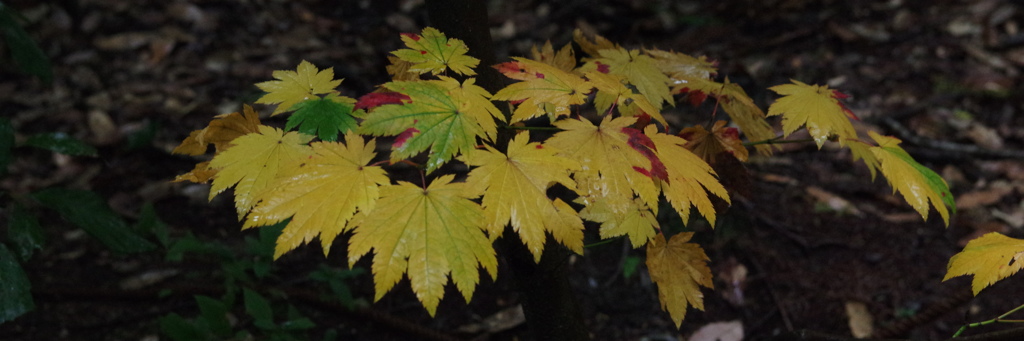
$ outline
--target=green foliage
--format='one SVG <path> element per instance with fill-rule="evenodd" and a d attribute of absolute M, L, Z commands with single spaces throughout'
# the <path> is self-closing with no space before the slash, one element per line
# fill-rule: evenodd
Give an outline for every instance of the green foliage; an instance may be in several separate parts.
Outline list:
<path fill-rule="evenodd" d="M 322 98 L 300 102 L 291 108 L 296 111 L 288 119 L 285 130 L 289 130 L 298 126 L 298 131 L 308 135 L 314 135 L 324 141 L 336 141 L 339 133 L 354 131 L 358 125 L 354 117 L 359 116 L 362 111 L 358 110 L 353 112 L 355 101 L 354 99 L 333 94 L 329 94 Z"/>
<path fill-rule="evenodd" d="M 62 133 L 50 133 L 36 134 L 31 136 L 26 140 L 25 145 L 48 150 L 63 154 L 75 156 L 97 156 L 98 152 L 95 148 L 79 140 Z"/>
<path fill-rule="evenodd" d="M 30 291 L 30 284 L 26 274 L 18 262 L 16 257 L 4 244 L 0 243 L 0 323 L 9 321 L 25 313 L 34 309 L 34 304 Z"/>
<path fill-rule="evenodd" d="M 29 212 L 20 204 L 20 203 L 14 202 L 9 210 L 8 229 L 8 238 L 14 251 L 22 261 L 26 261 L 31 258 L 35 250 L 40 250 L 45 242 L 45 236 L 37 218 Z"/>
<path fill-rule="evenodd" d="M 6 174 L 8 165 L 12 162 L 12 152 L 15 144 L 13 127 L 9 119 L 5 118 L 0 118 L 0 177 Z"/>
<path fill-rule="evenodd" d="M 25 72 L 38 77 L 47 83 L 51 83 L 53 75 L 49 59 L 36 43 L 31 38 L 27 32 L 18 24 L 16 19 L 21 16 L 8 6 L 0 2 L 0 31 L 3 35 L 7 46 L 13 58 L 20 68 Z"/>
<path fill-rule="evenodd" d="M 93 191 L 52 188 L 40 191 L 34 194 L 33 197 L 60 214 L 62 218 L 81 228 L 115 252 L 126 253 L 135 253 L 153 250 L 156 246 L 132 230 L 122 218 L 111 210 L 104 199 Z"/>
<path fill-rule="evenodd" d="M 355 309 L 357 301 L 350 288 L 346 283 L 351 280 L 365 273 L 364 268 L 342 269 L 334 268 L 321 264 L 318 269 L 311 272 L 308 278 L 325 284 L 329 287 L 331 294 L 330 298 L 336 301 L 349 309 Z"/>

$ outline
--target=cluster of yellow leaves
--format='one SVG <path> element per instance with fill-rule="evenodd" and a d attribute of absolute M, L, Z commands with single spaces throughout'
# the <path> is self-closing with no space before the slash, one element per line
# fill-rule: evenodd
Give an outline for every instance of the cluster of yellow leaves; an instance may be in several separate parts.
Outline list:
<path fill-rule="evenodd" d="M 625 236 L 635 248 L 647 246 L 647 267 L 658 288 L 662 306 L 679 326 L 689 306 L 703 309 L 701 287 L 713 287 L 707 256 L 689 233 L 678 233 L 667 240 L 656 219 L 662 199 L 687 222 L 693 207 L 714 227 L 717 218 L 713 200 L 730 204 L 730 195 L 709 162 L 724 151 L 745 162 L 749 154 L 736 129 L 719 120 L 712 128 L 688 127 L 674 136 L 662 111 L 666 103 L 674 105 L 673 94 L 687 93 L 692 101 L 712 96 L 748 139 L 768 142 L 777 136 L 765 117 L 781 115 L 785 137 L 805 125 L 820 146 L 834 135 L 873 171 L 880 171 L 926 219 L 930 202 L 947 222 L 952 199 L 944 180 L 909 157 L 894 139 L 871 133 L 877 147 L 858 139 L 848 119 L 856 117 L 837 100 L 846 96 L 830 88 L 796 82 L 770 88 L 783 96 L 764 113 L 736 83 L 713 81 L 717 71 L 713 62 L 672 51 L 625 49 L 600 37 L 588 38 L 577 30 L 574 38 L 588 56 L 579 67 L 571 45 L 557 50 L 549 43 L 533 49 L 531 58 L 517 58 L 493 67 L 516 82 L 492 94 L 467 77 L 462 81 L 446 76 L 448 71 L 472 77 L 479 60 L 467 55 L 466 44 L 427 27 L 420 34 L 402 34 L 406 48 L 394 51 L 388 71 L 394 79 L 358 101 L 338 95 L 332 69 L 319 70 L 304 60 L 295 71 L 275 71 L 273 80 L 256 85 L 268 93 L 256 102 L 278 105 L 271 115 L 293 111 L 284 130 L 262 125 L 253 109 L 216 117 L 207 128 L 192 133 L 174 152 L 199 156 L 213 143 L 216 155 L 176 181 L 212 182 L 210 198 L 233 186 L 235 207 L 245 229 L 289 221 L 276 243 L 275 258 L 318 237 L 325 256 L 339 234 L 350 232 L 348 251 L 350 266 L 373 250 L 372 270 L 378 300 L 405 276 L 425 309 L 433 316 L 449 278 L 468 301 L 472 297 L 482 269 L 497 277 L 497 259 L 491 243 L 510 225 L 537 261 L 548 237 L 582 255 L 584 220 L 598 223 L 601 239 Z M 377 139 L 362 136 L 394 136 L 389 157 L 391 164 L 427 155 L 423 167 L 427 175 L 454 159 L 471 167 L 464 181 L 456 183 L 454 174 L 439 174 L 429 184 L 393 183 L 376 160 Z M 559 131 L 542 142 L 531 141 L 530 132 L 520 132 L 508 141 L 497 141 L 499 124 L 515 124 L 545 116 Z M 597 125 L 576 111 L 592 97 L 592 103 L 602 117 Z M 573 205 L 547 193 L 555 185 L 577 194 Z M 508 119 L 491 101 L 507 101 L 515 107 Z M 771 154 L 770 144 L 756 144 L 761 154 Z M 505 152 L 494 147 L 508 142 Z M 340 132 L 345 142 L 334 142 Z"/>

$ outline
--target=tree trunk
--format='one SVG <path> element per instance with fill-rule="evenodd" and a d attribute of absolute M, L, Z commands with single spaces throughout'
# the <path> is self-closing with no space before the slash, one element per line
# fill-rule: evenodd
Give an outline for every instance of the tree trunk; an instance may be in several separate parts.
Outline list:
<path fill-rule="evenodd" d="M 512 229 L 508 227 L 502 238 L 498 240 L 497 249 L 510 266 L 513 278 L 521 294 L 523 307 L 528 326 L 535 340 L 552 340 L 565 341 L 588 340 L 589 337 L 569 283 L 565 266 L 569 252 L 560 245 L 549 242 L 539 263 L 534 262 L 532 255 Z M 485 0 L 427 0 L 426 5 L 432 26 L 451 37 L 463 40 L 469 47 L 468 54 L 481 60 L 476 83 L 493 93 L 505 86 L 505 79 L 491 65 L 496 64 L 493 42 L 490 34 Z M 498 150 L 504 150 L 514 133 L 508 129 L 500 129 L 496 143 Z M 504 112 L 507 120 L 511 116 L 506 106 L 499 106 Z"/>

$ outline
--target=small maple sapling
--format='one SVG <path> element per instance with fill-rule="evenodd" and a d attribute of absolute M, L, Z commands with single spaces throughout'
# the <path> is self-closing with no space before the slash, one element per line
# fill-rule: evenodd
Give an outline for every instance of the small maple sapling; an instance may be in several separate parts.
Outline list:
<path fill-rule="evenodd" d="M 251 108 L 215 118 L 207 128 L 192 133 L 175 152 L 198 155 L 214 144 L 216 154 L 177 181 L 212 182 L 211 197 L 233 186 L 235 206 L 245 229 L 290 220 L 277 242 L 276 257 L 318 237 L 326 255 L 339 233 L 352 233 L 348 246 L 350 266 L 372 250 L 377 300 L 405 276 L 425 309 L 433 316 L 449 278 L 468 301 L 472 297 L 482 267 L 493 278 L 497 276 L 497 259 L 492 243 L 509 225 L 538 261 L 549 237 L 573 252 L 583 254 L 584 220 L 598 224 L 601 239 L 625 236 L 635 248 L 647 248 L 647 267 L 659 290 L 660 302 L 678 327 L 690 305 L 703 310 L 701 287 L 712 287 L 712 277 L 703 248 L 690 240 L 693 233 L 666 234 L 656 218 L 662 199 L 688 223 L 692 207 L 713 226 L 716 220 L 715 201 L 730 203 L 730 195 L 710 163 L 719 158 L 748 159 L 740 133 L 753 143 L 779 138 L 765 117 L 782 115 L 783 137 L 805 126 L 819 147 L 833 138 L 876 173 L 880 171 L 925 219 L 933 205 L 947 224 L 953 200 L 944 180 L 912 159 L 893 138 L 870 133 L 877 145 L 858 137 L 848 121 L 855 116 L 838 101 L 846 96 L 830 88 L 798 82 L 771 87 L 782 97 L 769 107 L 767 116 L 737 84 L 716 80 L 715 62 L 671 51 L 626 49 L 600 37 L 588 38 L 576 31 L 575 38 L 585 54 L 581 66 L 571 45 L 555 50 L 549 42 L 533 50 L 530 56 L 492 66 L 515 82 L 492 94 L 475 84 L 477 59 L 466 55 L 466 44 L 429 27 L 418 33 L 401 34 L 406 47 L 394 52 L 387 69 L 394 79 L 357 101 L 340 95 L 331 69 L 321 70 L 303 60 L 295 71 L 276 71 L 275 80 L 257 84 L 268 93 L 256 103 L 278 104 L 272 115 L 291 112 L 285 130 L 262 125 Z M 686 94 L 692 104 L 712 97 L 731 119 L 732 127 L 722 120 L 710 127 L 672 127 L 663 115 L 664 107 L 675 105 L 675 94 Z M 388 177 L 388 165 L 400 162 L 419 165 L 424 183 L 395 182 Z M 499 142 L 499 129 L 527 130 L 527 125 L 542 125 L 558 131 L 550 136 L 521 131 Z M 453 161 L 469 168 L 465 178 L 437 172 Z M 377 137 L 393 136 L 386 160 L 377 160 Z M 547 192 L 556 185 L 572 194 L 552 198 Z M 752 144 L 759 154 L 771 155 L 771 144 Z M 508 118 L 497 105 L 515 107 Z"/>

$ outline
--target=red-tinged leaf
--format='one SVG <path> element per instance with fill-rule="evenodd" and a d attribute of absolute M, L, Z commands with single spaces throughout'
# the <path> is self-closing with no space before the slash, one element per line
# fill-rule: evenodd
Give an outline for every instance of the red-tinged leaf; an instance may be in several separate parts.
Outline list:
<path fill-rule="evenodd" d="M 629 50 L 622 48 L 601 50 L 596 58 L 589 61 L 579 70 L 585 72 L 595 70 L 601 73 L 605 73 L 604 69 L 607 69 L 607 73 L 620 76 L 639 93 L 645 97 L 656 110 L 660 110 L 663 106 L 663 102 L 674 103 L 668 84 L 672 81 L 656 66 L 656 60 L 647 55 L 641 54 L 639 50 Z"/>
<path fill-rule="evenodd" d="M 496 119 L 503 119 L 500 112 L 489 99 L 491 95 L 484 89 L 474 84 L 475 78 L 470 78 L 462 82 L 449 77 L 441 76 L 437 80 L 406 82 L 390 82 L 383 85 L 386 89 L 408 95 L 412 100 L 407 103 L 383 105 L 369 112 L 360 126 L 359 133 L 380 136 L 405 134 L 410 135 L 398 141 L 390 156 L 392 162 L 408 158 L 428 150 L 427 172 L 432 172 L 455 156 L 479 144 L 476 139 L 492 140 L 497 133 Z M 409 128 L 417 129 L 412 132 Z"/>
<path fill-rule="evenodd" d="M 421 132 L 415 128 L 409 128 L 398 135 L 397 135 L 393 143 L 393 148 L 397 149 L 402 147 L 407 141 L 411 137 L 415 134 Z"/>
<path fill-rule="evenodd" d="M 646 112 L 640 111 L 640 114 L 635 117 L 637 117 L 637 121 L 638 122 L 634 123 L 633 128 L 638 129 L 642 129 L 648 125 L 649 125 L 652 120 L 652 119 L 651 115 L 647 114 Z"/>
<path fill-rule="evenodd" d="M 639 167 L 633 167 L 647 176 L 667 181 L 668 174 L 664 165 L 656 154 L 657 149 L 651 139 L 640 131 L 636 129 L 626 127 L 621 129 L 628 137 L 627 144 L 646 158 L 651 161 L 651 169 L 647 170 Z"/>
<path fill-rule="evenodd" d="M 500 63 L 493 66 L 495 69 L 507 77 L 518 80 L 528 80 L 535 79 L 533 72 L 528 72 L 525 66 L 518 61 L 512 61 L 510 62 Z"/>
<path fill-rule="evenodd" d="M 587 120 L 565 119 L 555 121 L 554 125 L 564 130 L 546 140 L 545 145 L 559 149 L 565 156 L 580 162 L 582 169 L 573 173 L 581 198 L 576 201 L 588 206 L 599 200 L 605 201 L 609 212 L 615 214 L 624 213 L 631 209 L 634 195 L 638 195 L 646 205 L 656 212 L 659 198 L 659 192 L 653 179 L 634 170 L 633 166 L 644 169 L 651 169 L 651 159 L 643 155 L 628 143 L 629 137 L 622 129 L 633 124 L 636 119 L 632 117 L 612 118 L 606 115 L 599 127 Z"/>
<path fill-rule="evenodd" d="M 714 207 L 709 194 L 713 194 L 728 203 L 730 200 L 727 192 L 720 182 L 716 179 L 716 175 L 711 166 L 706 163 L 695 154 L 683 147 L 686 141 L 676 136 L 657 132 L 654 126 L 648 126 L 644 133 L 651 139 L 656 147 L 657 156 L 665 165 L 670 181 L 661 181 L 660 186 L 665 197 L 681 216 L 684 222 L 689 221 L 690 206 L 695 206 L 711 225 L 715 225 L 716 217 Z"/>
<path fill-rule="evenodd" d="M 695 90 L 691 91 L 687 88 L 682 91 L 687 93 L 687 99 L 690 105 L 694 107 L 698 106 L 706 100 L 708 96 L 705 92 L 699 90 Z"/>
<path fill-rule="evenodd" d="M 396 104 L 411 103 L 411 98 L 404 94 L 396 92 L 382 92 L 380 93 L 370 93 L 360 97 L 355 106 L 356 110 L 362 109 L 367 110 L 373 109 L 380 106 L 388 104 Z"/>
<path fill-rule="evenodd" d="M 550 113 L 556 116 L 568 116 L 572 105 L 584 103 L 593 85 L 576 74 L 560 70 L 550 65 L 523 58 L 515 58 L 519 68 L 523 68 L 523 72 L 512 72 L 509 77 L 524 81 L 513 83 L 494 94 L 491 100 L 522 101 L 514 111 L 510 124 Z M 503 69 L 508 69 L 512 66 L 502 66 Z"/>
<path fill-rule="evenodd" d="M 732 127 L 725 127 L 726 121 L 720 120 L 715 123 L 710 132 L 706 130 L 703 126 L 695 126 L 685 128 L 677 135 L 687 140 L 685 147 L 692 151 L 710 164 L 714 164 L 718 155 L 722 153 L 726 153 L 730 154 L 741 161 L 746 161 L 749 155 L 748 151 L 739 138 L 737 129 Z"/>
<path fill-rule="evenodd" d="M 788 136 L 800 127 L 805 126 L 808 132 L 815 141 L 819 149 L 833 135 L 838 135 L 840 145 L 844 145 L 845 140 L 857 138 L 856 131 L 847 117 L 852 117 L 852 112 L 838 101 L 837 92 L 826 85 L 809 85 L 792 79 L 792 83 L 775 86 L 768 88 L 783 96 L 775 101 L 769 108 L 767 115 L 772 116 L 781 115 L 783 119 L 782 124 L 784 136 Z"/>

